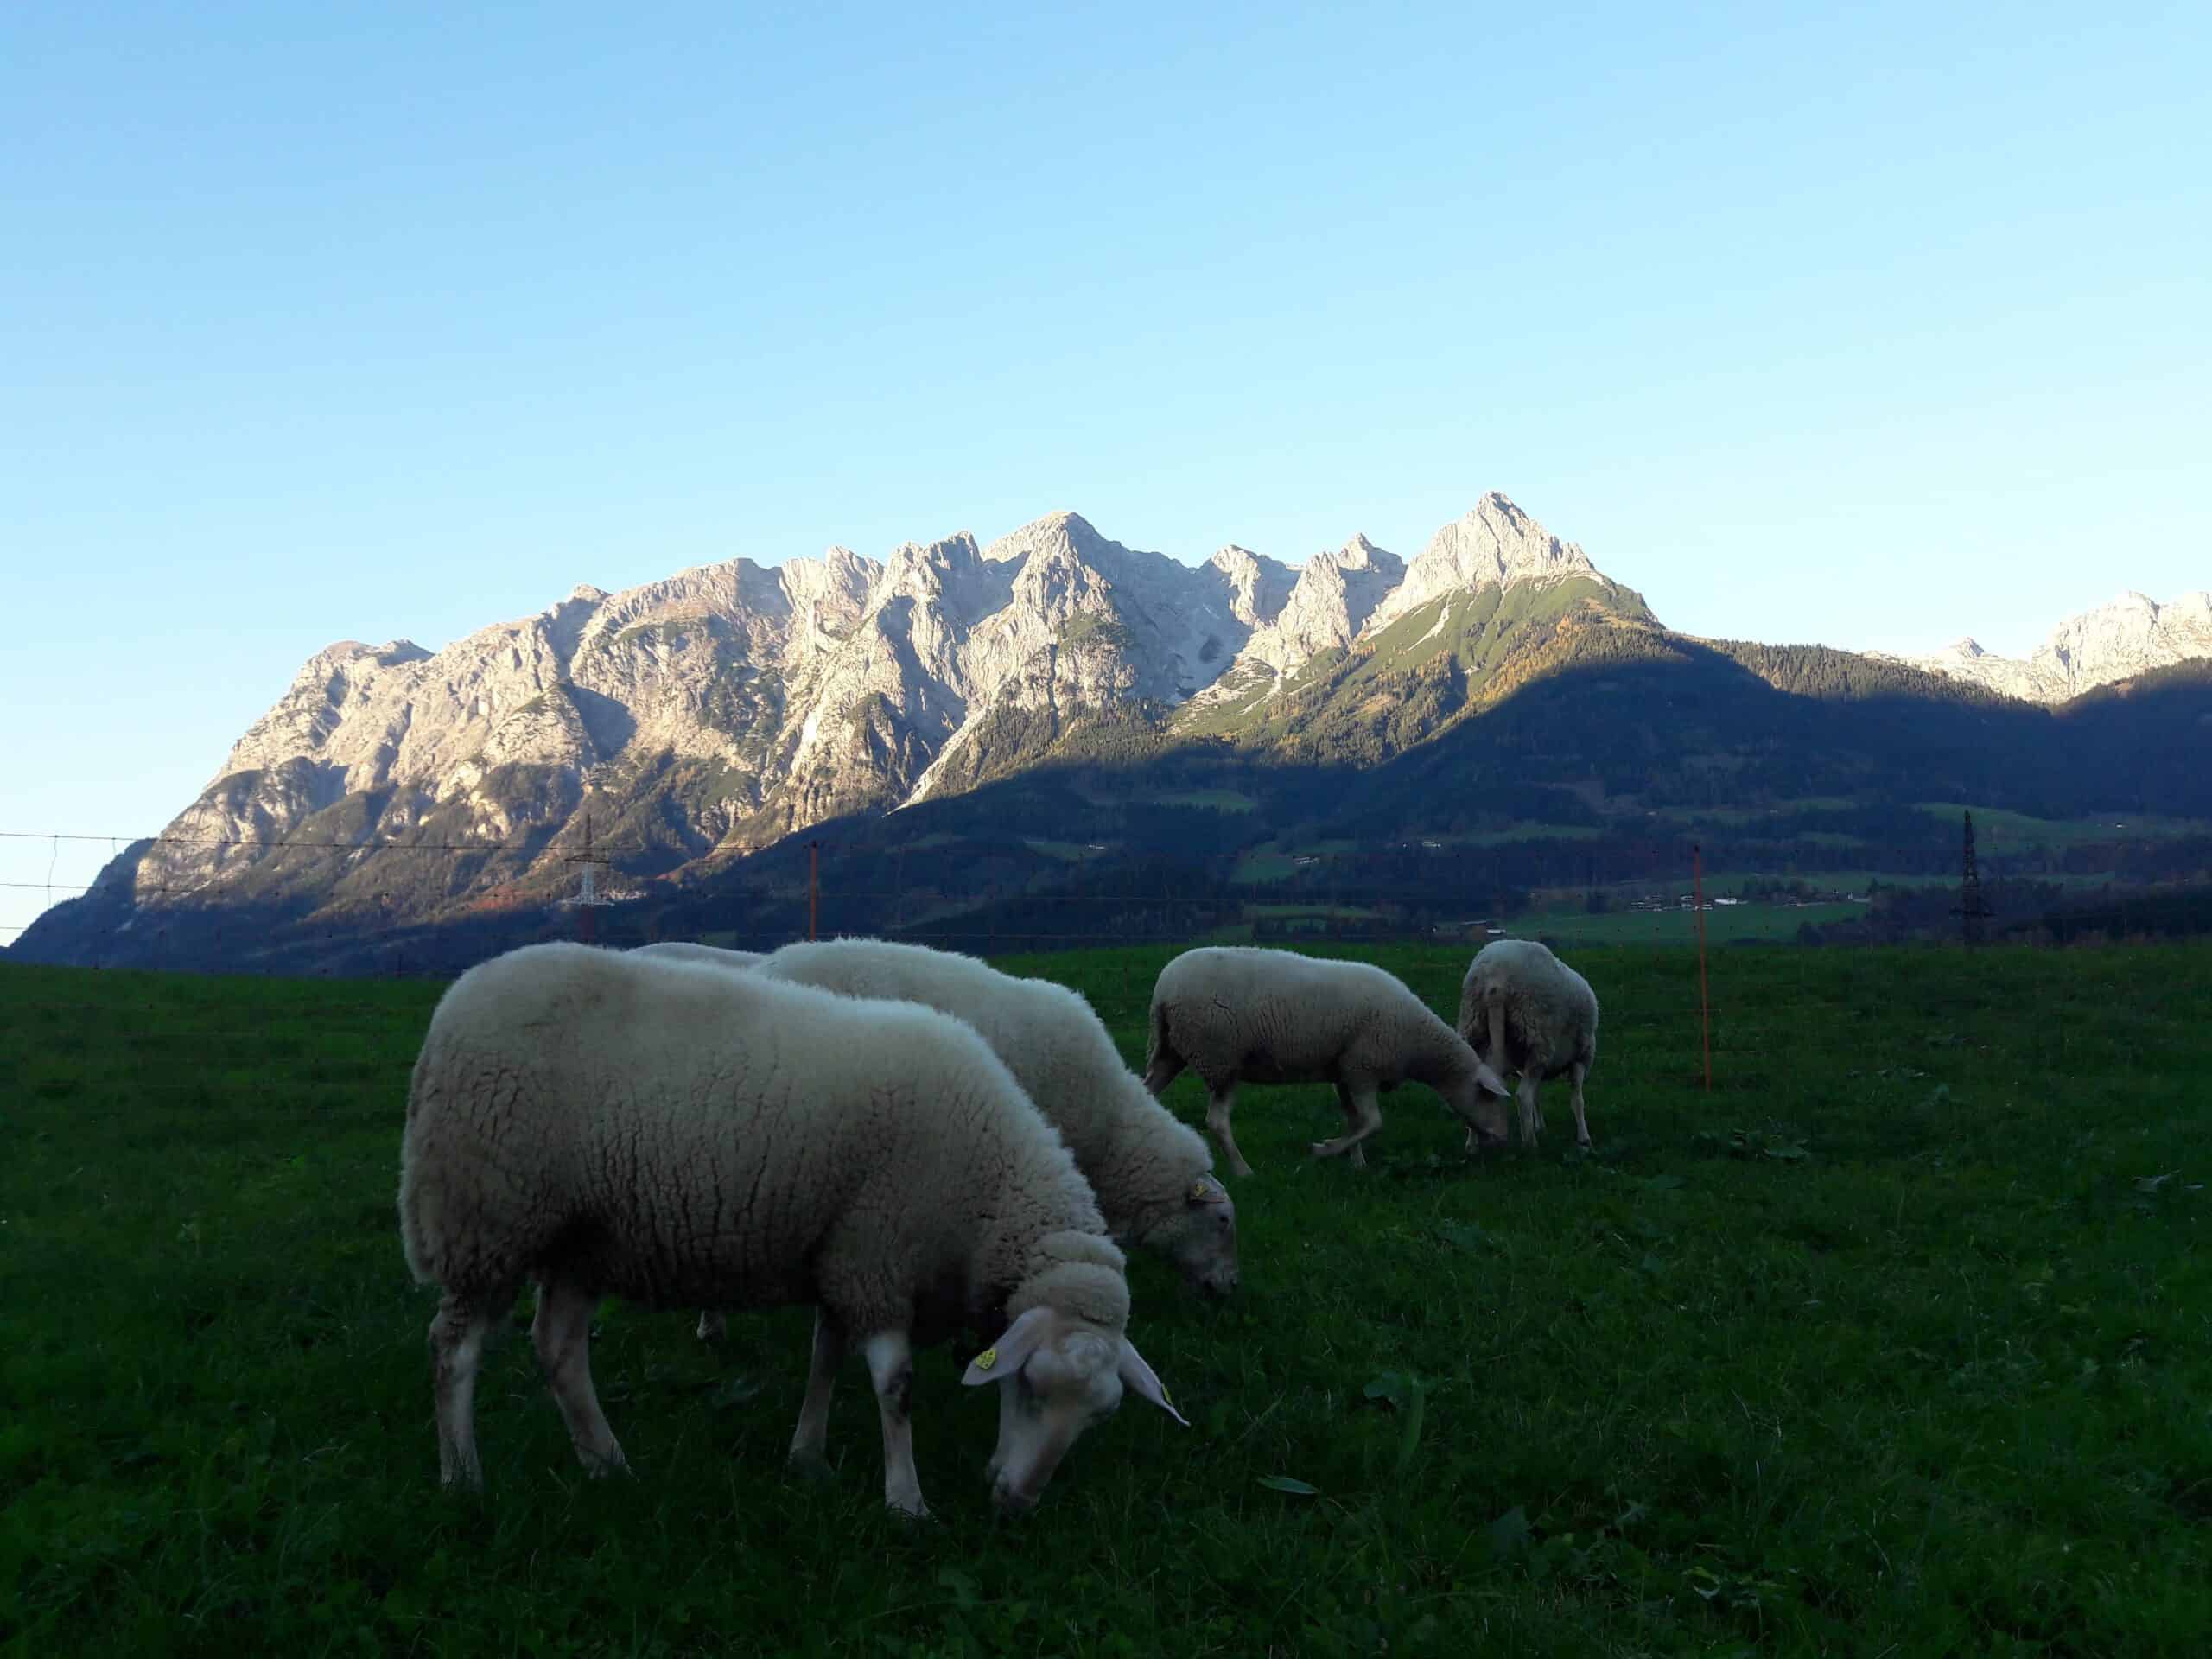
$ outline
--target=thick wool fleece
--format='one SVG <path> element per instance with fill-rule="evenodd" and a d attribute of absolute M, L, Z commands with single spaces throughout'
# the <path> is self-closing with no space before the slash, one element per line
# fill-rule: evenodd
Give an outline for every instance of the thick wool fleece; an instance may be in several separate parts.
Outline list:
<path fill-rule="evenodd" d="M 1054 982 L 1009 976 L 969 956 L 868 938 L 791 944 L 771 954 L 753 971 L 849 995 L 919 1002 L 971 1026 L 1002 1059 L 1039 1110 L 1057 1127 L 1095 1191 L 1111 1231 L 1138 1248 L 1170 1236 L 1183 1224 L 1194 1185 L 1212 1175 L 1212 1154 L 1201 1135 L 1159 1103 L 1125 1064 L 1103 1023 L 1083 995 Z"/>
<path fill-rule="evenodd" d="M 1167 1055 L 1178 1056 L 1217 1095 L 1239 1081 L 1263 1084 L 1332 1082 L 1388 1089 L 1410 1079 L 1441 1091 L 1472 1086 L 1478 1063 L 1470 1047 L 1403 982 L 1373 964 L 1308 957 L 1289 950 L 1225 946 L 1195 948 L 1172 959 L 1157 979 L 1151 1004 L 1148 1071 Z"/>
<path fill-rule="evenodd" d="M 1578 1064 L 1586 1070 L 1592 1065 L 1599 1005 L 1588 981 L 1539 941 L 1501 938 L 1484 946 L 1475 957 L 1464 980 L 1458 1018 L 1459 1033 L 1495 1068 L 1547 1080 L 1564 1075 Z M 1495 1004 L 1503 1009 L 1506 1054 L 1490 1054 L 1489 1009 Z"/>
<path fill-rule="evenodd" d="M 415 1071 L 403 1142 L 399 1209 L 405 1255 L 415 1276 L 467 1297 L 506 1295 L 538 1272 L 651 1306 L 738 1307 L 817 1302 L 849 1333 L 907 1330 L 918 1345 L 1042 1302 L 1120 1333 L 1128 1308 L 1121 1255 L 1071 1154 L 988 1046 L 961 1023 L 912 1003 L 859 1001 L 699 964 L 550 943 L 512 951 L 461 976 L 438 1005 Z"/>

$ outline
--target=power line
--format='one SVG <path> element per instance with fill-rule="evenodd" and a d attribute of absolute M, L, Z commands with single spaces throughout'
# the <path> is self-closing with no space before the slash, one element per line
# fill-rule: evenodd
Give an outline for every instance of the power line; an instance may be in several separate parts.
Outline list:
<path fill-rule="evenodd" d="M 392 851 L 457 852 L 552 852 L 561 844 L 550 840 L 542 843 L 471 841 L 452 842 L 376 842 L 219 836 L 162 836 L 143 837 L 0 831 L 0 840 L 105 843 L 114 847 L 147 845 L 226 846 L 258 849 L 314 849 L 371 852 Z M 599 842 L 599 850 L 644 851 L 645 842 Z"/>

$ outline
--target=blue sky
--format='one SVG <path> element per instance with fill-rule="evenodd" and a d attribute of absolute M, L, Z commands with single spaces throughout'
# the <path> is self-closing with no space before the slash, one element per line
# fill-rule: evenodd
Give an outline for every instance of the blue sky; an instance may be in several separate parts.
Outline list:
<path fill-rule="evenodd" d="M 0 659 L 0 830 L 149 834 L 195 794 L 307 655 L 335 639 L 444 640 L 545 604 L 582 580 L 613 588 L 739 553 L 768 563 L 840 542 L 864 552 L 1073 506 L 1117 540 L 1196 561 L 1230 540 L 1294 559 L 1362 531 L 1403 554 L 1496 486 L 1691 632 L 1910 650 L 1969 632 L 2022 652 L 2062 617 L 2133 587 L 2159 597 L 2212 584 L 2211 8 L 2193 6 L 1372 7 L 86 6 L 19 3 L 0 15 L 0 553 L 12 621 Z M 0 880 L 83 880 L 96 851 L 0 842 Z M 25 921 L 44 896 L 0 888 L 0 927 Z"/>

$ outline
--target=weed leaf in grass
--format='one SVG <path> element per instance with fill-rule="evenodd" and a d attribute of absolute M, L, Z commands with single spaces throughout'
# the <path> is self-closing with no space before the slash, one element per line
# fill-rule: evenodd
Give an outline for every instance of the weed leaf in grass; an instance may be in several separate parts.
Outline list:
<path fill-rule="evenodd" d="M 1257 1484 L 1263 1487 L 1296 1496 L 1305 1497 L 1318 1496 L 1319 1489 L 1312 1484 L 1293 1478 L 1277 1475 L 1259 1478 Z"/>
<path fill-rule="evenodd" d="M 1382 1373 L 1364 1386 L 1364 1398 L 1384 1402 L 1401 1415 L 1402 1424 L 1395 1469 L 1401 1475 L 1408 1468 L 1418 1446 L 1425 1417 L 1425 1389 L 1418 1378 L 1395 1371 Z"/>

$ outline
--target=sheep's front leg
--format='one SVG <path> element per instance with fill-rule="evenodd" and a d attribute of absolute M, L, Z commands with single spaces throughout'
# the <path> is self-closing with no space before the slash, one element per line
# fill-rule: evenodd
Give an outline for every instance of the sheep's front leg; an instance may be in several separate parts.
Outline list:
<path fill-rule="evenodd" d="M 726 1319 L 724 1314 L 717 1311 L 705 1310 L 701 1313 L 696 1329 L 696 1337 L 702 1341 L 719 1341 L 726 1332 Z"/>
<path fill-rule="evenodd" d="M 916 1519 L 928 1516 L 913 1461 L 911 1426 L 911 1399 L 913 1375 L 911 1345 L 906 1332 L 880 1332 L 866 1339 L 864 1351 L 879 1404 L 884 1440 L 886 1503 L 892 1509 Z"/>
<path fill-rule="evenodd" d="M 817 1306 L 807 1389 L 788 1455 L 790 1464 L 803 1473 L 819 1475 L 830 1472 L 826 1450 L 827 1427 L 836 1370 L 845 1356 L 844 1338 L 825 1309 Z"/>
<path fill-rule="evenodd" d="M 1578 1145 L 1587 1150 L 1592 1144 L 1586 1123 L 1584 1102 L 1583 1085 L 1587 1069 L 1586 1065 L 1578 1062 L 1572 1068 L 1572 1104 L 1576 1124 Z"/>
<path fill-rule="evenodd" d="M 1327 1158 L 1351 1152 L 1355 1166 L 1364 1166 L 1364 1158 L 1359 1144 L 1380 1127 L 1382 1118 L 1374 1085 L 1363 1084 L 1357 1090 L 1348 1090 L 1339 1084 L 1339 1099 L 1350 1121 L 1348 1133 L 1333 1140 L 1313 1143 L 1312 1151 L 1316 1157 Z"/>
<path fill-rule="evenodd" d="M 1233 1081 L 1217 1091 L 1209 1090 L 1208 1126 L 1225 1156 L 1231 1173 L 1239 1177 L 1249 1177 L 1253 1172 L 1237 1148 L 1232 1134 L 1230 1116 L 1236 1084 Z"/>
<path fill-rule="evenodd" d="M 1018 1421 L 1014 1396 L 1014 1383 L 1011 1374 L 998 1384 L 1000 1397 L 999 1427 L 997 1441 L 986 1471 L 988 1483 L 995 1487 L 999 1475 L 1013 1448 Z"/>
<path fill-rule="evenodd" d="M 446 1293 L 429 1329 L 442 1484 L 480 1490 L 484 1481 L 474 1433 L 473 1404 L 474 1386 L 487 1337 L 495 1316 L 492 1299 L 473 1300 Z"/>
<path fill-rule="evenodd" d="M 588 1367 L 589 1323 L 597 1298 L 579 1286 L 556 1279 L 542 1285 L 532 1329 L 533 1341 L 542 1370 L 564 1419 L 581 1462 L 592 1475 L 600 1476 L 626 1468 L 626 1459 L 596 1400 Z"/>

